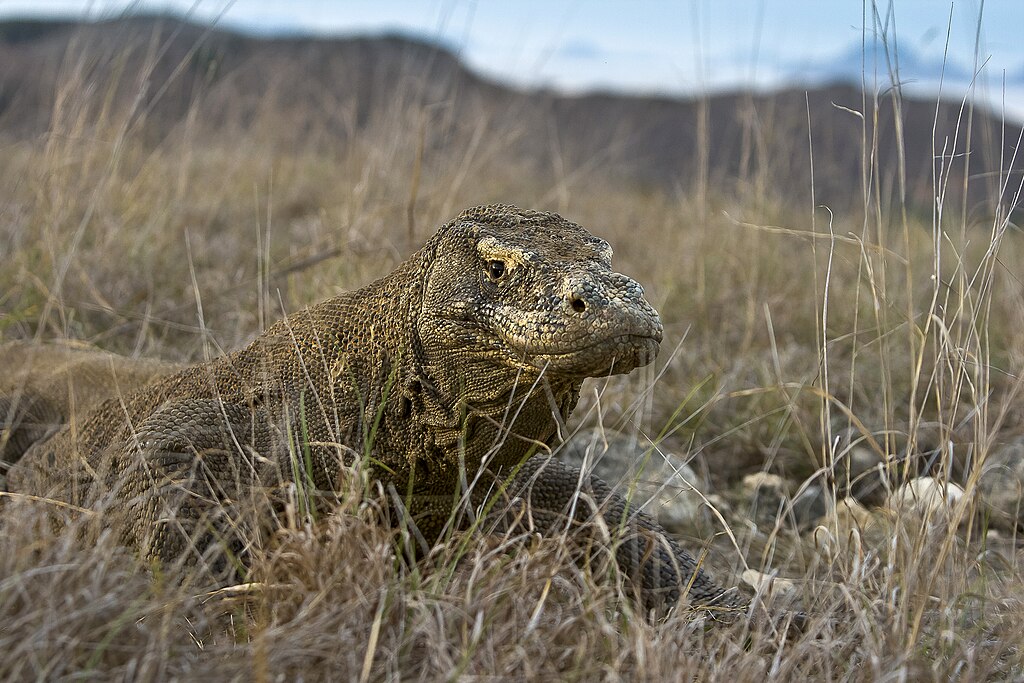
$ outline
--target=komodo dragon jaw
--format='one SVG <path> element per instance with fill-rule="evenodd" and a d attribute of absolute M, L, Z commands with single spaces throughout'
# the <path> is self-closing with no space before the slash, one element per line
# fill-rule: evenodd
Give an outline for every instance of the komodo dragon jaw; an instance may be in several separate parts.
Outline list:
<path fill-rule="evenodd" d="M 454 348 L 478 348 L 487 353 L 491 362 L 499 355 L 510 366 L 533 373 L 574 379 L 628 373 L 655 360 L 664 331 L 659 315 L 645 299 L 643 287 L 634 280 L 611 269 L 612 252 L 608 243 L 558 215 L 517 210 L 520 220 L 512 226 L 487 215 L 468 212 L 440 239 L 425 293 L 421 327 L 428 328 L 422 339 L 442 340 Z"/>

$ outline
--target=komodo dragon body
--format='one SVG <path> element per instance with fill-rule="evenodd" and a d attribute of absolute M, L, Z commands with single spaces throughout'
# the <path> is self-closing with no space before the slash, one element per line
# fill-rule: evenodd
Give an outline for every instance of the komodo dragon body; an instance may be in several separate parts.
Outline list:
<path fill-rule="evenodd" d="M 389 489 L 427 543 L 437 538 L 465 490 L 478 510 L 496 495 L 527 503 L 527 515 L 505 503 L 489 509 L 505 510 L 510 524 L 528 524 L 540 532 L 560 533 L 572 515 L 577 526 L 598 512 L 611 527 L 627 529 L 616 550 L 616 562 L 634 579 L 645 608 L 675 604 L 687 591 L 691 602 L 735 607 L 743 603 L 730 591 L 722 590 L 652 518 L 630 506 L 604 483 L 550 457 L 559 429 L 575 407 L 584 378 L 629 372 L 654 360 L 662 337 L 662 323 L 634 280 L 612 271 L 609 244 L 559 215 L 494 205 L 469 209 L 438 230 L 425 246 L 388 275 L 362 288 L 319 303 L 276 323 L 241 350 L 153 381 L 135 392 L 102 402 L 87 418 L 34 445 L 9 471 L 9 489 L 122 515 L 126 541 L 147 557 L 170 561 L 224 547 L 230 509 L 255 488 L 282 481 L 324 491 L 337 490 L 348 467 L 357 461 Z"/>

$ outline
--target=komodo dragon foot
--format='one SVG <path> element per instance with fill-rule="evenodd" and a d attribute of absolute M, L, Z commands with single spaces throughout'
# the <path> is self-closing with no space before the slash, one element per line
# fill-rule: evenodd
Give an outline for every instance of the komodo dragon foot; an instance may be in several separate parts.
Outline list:
<path fill-rule="evenodd" d="M 179 562 L 202 565 L 216 576 L 230 576 L 246 564 L 256 516 L 248 513 L 267 503 L 281 477 L 274 462 L 260 454 L 273 451 L 273 431 L 261 411 L 217 400 L 190 399 L 166 405 L 142 421 L 114 461 L 105 486 L 112 516 L 120 518 L 125 542 L 136 547 L 143 557 L 169 564 Z"/>
<path fill-rule="evenodd" d="M 733 589 L 722 589 L 690 554 L 682 548 L 653 517 L 635 508 L 597 477 L 582 475 L 578 468 L 551 457 L 537 456 L 528 460 L 516 473 L 505 489 L 505 496 L 520 497 L 528 505 L 514 520 L 516 524 L 547 535 L 568 532 L 577 538 L 586 533 L 599 545 L 603 542 L 600 536 L 611 536 L 617 565 L 632 582 L 645 609 L 661 613 L 679 603 L 682 598 L 720 614 L 741 612 L 748 603 Z M 505 505 L 504 509 L 514 511 L 516 507 Z"/>

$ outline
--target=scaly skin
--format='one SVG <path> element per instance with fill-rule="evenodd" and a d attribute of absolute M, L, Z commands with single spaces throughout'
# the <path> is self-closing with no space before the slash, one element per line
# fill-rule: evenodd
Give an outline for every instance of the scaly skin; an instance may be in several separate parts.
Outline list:
<path fill-rule="evenodd" d="M 476 481 L 470 500 L 481 506 L 492 495 L 526 502 L 529 514 L 514 515 L 515 505 L 494 504 L 492 516 L 502 525 L 528 524 L 544 533 L 562 532 L 571 508 L 579 534 L 596 513 L 624 532 L 615 553 L 620 567 L 635 579 L 644 607 L 657 608 L 677 604 L 688 585 L 692 603 L 740 606 L 733 594 L 718 587 L 651 517 L 630 507 L 600 480 L 581 478 L 578 470 L 550 458 L 558 423 L 570 417 L 584 379 L 627 372 L 653 361 L 662 337 L 662 323 L 634 280 L 612 271 L 609 244 L 557 215 L 495 205 L 470 209 L 439 229 L 426 245 L 390 274 L 366 287 L 316 304 L 273 325 L 247 347 L 216 360 L 160 378 L 132 394 L 105 401 L 82 422 L 32 446 L 8 474 L 11 490 L 55 497 L 81 507 L 103 506 L 112 521 L 120 515 L 125 540 L 146 556 L 168 561 L 191 555 L 216 555 L 232 532 L 232 509 L 260 490 L 298 479 L 321 490 L 337 489 L 347 466 L 358 460 L 375 478 L 398 493 L 427 543 L 437 538 L 466 482 Z"/>

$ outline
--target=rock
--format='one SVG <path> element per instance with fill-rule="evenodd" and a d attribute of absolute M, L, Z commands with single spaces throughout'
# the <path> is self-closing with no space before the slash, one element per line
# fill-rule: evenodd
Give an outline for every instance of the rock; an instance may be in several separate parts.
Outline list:
<path fill-rule="evenodd" d="M 859 446 L 851 448 L 840 471 L 839 486 L 847 488 L 849 494 L 865 505 L 878 505 L 883 503 L 887 495 L 887 474 L 882 457 L 872 449 Z"/>
<path fill-rule="evenodd" d="M 882 455 L 868 445 L 868 441 L 861 431 L 853 428 L 836 429 L 834 447 L 835 461 L 831 475 L 837 491 L 837 496 L 841 498 L 851 495 L 866 505 L 879 505 L 884 503 L 887 490 L 887 473 Z"/>
<path fill-rule="evenodd" d="M 966 481 L 976 464 L 977 451 L 974 447 L 975 420 L 976 415 L 966 417 L 955 426 L 949 426 L 938 423 L 922 423 L 917 432 L 917 450 L 906 454 L 914 457 L 918 465 L 919 475 L 929 474 L 933 475 L 951 473 L 950 476 L 957 481 Z"/>
<path fill-rule="evenodd" d="M 744 477 L 739 487 L 738 496 L 742 501 L 741 507 L 749 509 L 749 517 L 757 525 L 763 527 L 773 527 L 779 520 L 780 514 L 782 523 L 791 525 L 795 522 L 797 527 L 805 530 L 810 528 L 815 521 L 828 512 L 828 495 L 819 481 L 815 480 L 798 488 L 795 499 L 791 499 L 788 494 L 789 483 L 780 476 L 764 472 L 757 472 Z"/>
<path fill-rule="evenodd" d="M 691 527 L 699 518 L 706 501 L 700 493 L 707 488 L 699 486 L 700 480 L 692 468 L 673 454 L 653 447 L 650 442 L 619 433 L 600 429 L 583 430 L 563 445 L 558 454 L 559 458 L 592 473 L 608 483 L 621 494 L 629 496 L 634 504 L 656 517 L 661 524 L 670 530 Z"/>
<path fill-rule="evenodd" d="M 812 532 L 815 550 L 819 556 L 829 561 L 835 561 L 845 549 L 858 557 L 863 555 L 860 531 L 856 528 L 851 528 L 842 533 L 835 529 L 820 524 Z"/>
<path fill-rule="evenodd" d="M 860 528 L 865 529 L 875 521 L 875 517 L 870 510 L 855 499 L 851 497 L 847 497 L 838 502 L 834 513 L 837 526 L 841 528 Z"/>
<path fill-rule="evenodd" d="M 784 504 L 788 499 L 786 488 L 786 482 L 779 475 L 763 472 L 757 472 L 745 476 L 741 483 L 740 490 L 743 498 L 749 506 L 751 520 L 759 526 L 771 526 L 775 524 L 779 514 L 785 511 Z"/>
<path fill-rule="evenodd" d="M 829 496 L 821 485 L 817 483 L 811 483 L 798 493 L 792 504 L 793 516 L 799 529 L 808 529 L 818 520 L 827 514 L 829 505 Z"/>
<path fill-rule="evenodd" d="M 1024 524 L 1024 437 L 1020 437 L 1014 441 L 994 447 L 984 462 L 978 487 L 984 511 L 988 514 L 990 525 L 1007 531 L 1013 531 Z"/>
<path fill-rule="evenodd" d="M 892 522 L 893 514 L 885 510 L 870 510 L 850 496 L 837 502 L 835 509 L 831 511 L 811 533 L 816 552 L 826 560 L 833 561 L 845 552 L 853 557 L 863 557 L 865 545 L 871 549 L 880 549 L 886 545 L 893 528 Z"/>
<path fill-rule="evenodd" d="M 761 471 L 744 476 L 742 480 L 742 485 L 744 492 L 751 496 L 756 495 L 764 495 L 775 496 L 780 499 L 785 496 L 786 483 L 784 479 L 778 475 Z"/>
<path fill-rule="evenodd" d="M 763 594 L 781 597 L 788 597 L 793 595 L 796 589 L 796 585 L 792 580 L 778 577 L 771 574 L 767 574 L 751 569 L 747 569 L 741 575 L 741 580 L 748 585 L 752 587 L 758 592 Z"/>
<path fill-rule="evenodd" d="M 694 530 L 692 520 L 687 529 L 679 529 L 692 533 L 696 532 L 703 534 L 709 530 L 717 530 L 729 527 L 736 518 L 735 509 L 733 502 L 720 495 L 712 493 L 705 496 L 705 499 L 699 509 L 699 529 Z"/>
<path fill-rule="evenodd" d="M 852 496 L 865 505 L 874 506 L 885 505 L 898 485 L 914 478 L 924 477 L 939 472 L 945 473 L 960 462 L 953 455 L 955 449 L 957 453 L 970 450 L 958 448 L 954 432 L 938 423 L 921 422 L 912 434 L 892 433 L 887 441 L 882 434 L 873 434 L 878 447 L 890 449 L 886 456 L 869 446 L 869 440 L 858 430 L 850 428 L 837 433 L 834 479 L 839 494 Z M 958 477 L 963 468 L 953 471 Z"/>
<path fill-rule="evenodd" d="M 946 525 L 951 521 L 954 509 L 964 496 L 964 490 L 955 483 L 939 481 L 933 477 L 927 476 L 916 478 L 896 489 L 889 497 L 888 507 L 898 514 L 909 514 L 920 519 L 925 519 L 933 524 Z"/>

